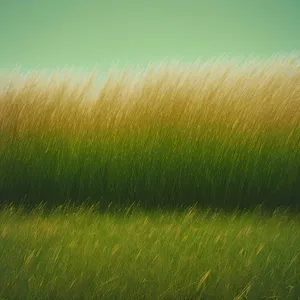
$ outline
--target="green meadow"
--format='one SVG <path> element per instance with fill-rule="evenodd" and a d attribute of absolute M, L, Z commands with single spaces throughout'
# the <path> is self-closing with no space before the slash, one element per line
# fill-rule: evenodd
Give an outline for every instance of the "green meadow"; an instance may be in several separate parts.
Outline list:
<path fill-rule="evenodd" d="M 233 299 L 300 299 L 300 63 L 297 59 L 282 57 L 262 63 L 249 61 L 241 65 L 234 61 L 185 66 L 181 64 L 154 65 L 138 75 L 125 70 L 120 74 L 110 73 L 94 95 L 90 92 L 95 78 L 94 74 L 81 85 L 72 85 L 71 78 L 49 81 L 46 86 L 39 77 L 28 78 L 17 90 L 8 84 L 0 94 L 0 299 Z"/>

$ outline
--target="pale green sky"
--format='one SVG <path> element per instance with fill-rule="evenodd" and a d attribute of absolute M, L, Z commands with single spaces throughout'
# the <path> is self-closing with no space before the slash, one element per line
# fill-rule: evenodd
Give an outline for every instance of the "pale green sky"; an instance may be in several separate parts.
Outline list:
<path fill-rule="evenodd" d="M 117 61 L 120 69 L 127 64 L 134 66 L 138 65 L 145 66 L 154 61 L 160 61 L 166 58 L 192 62 L 199 57 L 205 59 L 224 54 L 229 57 L 254 55 L 265 58 L 278 52 L 282 53 L 300 50 L 300 0 L 153 0 L 149 1 L 137 0 L 25 0 L 0 0 L 0 68 L 9 69 L 19 66 L 25 71 L 32 69 L 54 69 L 67 67 L 92 69 L 96 65 L 105 72 Z"/>

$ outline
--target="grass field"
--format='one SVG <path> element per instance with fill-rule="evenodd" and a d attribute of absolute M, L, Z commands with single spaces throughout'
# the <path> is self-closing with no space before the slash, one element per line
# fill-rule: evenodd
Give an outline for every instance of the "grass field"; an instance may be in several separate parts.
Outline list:
<path fill-rule="evenodd" d="M 2 210 L 0 220 L 0 274 L 0 297 L 7 299 L 280 299 L 298 299 L 300 295 L 300 228 L 299 219 L 300 197 L 300 62 L 296 59 L 281 57 L 262 64 L 254 61 L 243 64 L 221 62 L 210 65 L 164 65 L 159 68 L 154 66 L 136 77 L 125 71 L 119 76 L 109 75 L 96 96 L 89 94 L 93 77 L 82 87 L 71 87 L 70 81 L 50 83 L 46 86 L 37 78 L 29 81 L 17 90 L 9 87 L 0 92 L 0 197 Z M 137 214 L 125 209 L 136 204 L 141 209 Z M 101 212 L 87 208 L 96 203 L 100 203 Z M 117 214 L 109 213 L 111 207 L 123 211 Z M 43 212 L 34 208 L 44 202 Z M 74 207 L 66 207 L 68 200 Z M 78 209 L 85 202 L 85 208 Z"/>
<path fill-rule="evenodd" d="M 281 212 L 268 217 L 260 213 L 228 214 L 191 209 L 184 213 L 166 213 L 158 212 L 146 213 L 133 211 L 130 215 L 109 213 L 102 214 L 94 209 L 80 209 L 60 208 L 46 215 L 36 210 L 30 214 L 8 207 L 0 215 L 0 266 L 1 270 L 0 285 L 0 296 L 5 299 L 173 299 L 300 299 L 300 255 L 299 251 L 300 239 L 300 218 Z"/>

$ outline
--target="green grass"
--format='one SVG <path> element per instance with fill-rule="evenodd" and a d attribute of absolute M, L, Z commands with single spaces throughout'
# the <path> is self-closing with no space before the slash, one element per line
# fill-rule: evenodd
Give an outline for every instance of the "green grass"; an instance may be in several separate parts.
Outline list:
<path fill-rule="evenodd" d="M 276 64 L 273 60 L 264 66 L 255 65 L 236 70 L 215 65 L 213 70 L 167 66 L 158 72 L 152 67 L 136 80 L 124 72 L 120 78 L 109 77 L 93 100 L 88 92 L 93 78 L 81 89 L 69 89 L 68 81 L 45 88 L 30 82 L 18 90 L 7 89 L 0 94 L 0 297 L 7 299 L 210 299 L 299 299 L 300 295 L 300 95 L 300 66 L 297 60 L 285 60 Z M 100 211 L 88 207 L 100 203 Z"/>
<path fill-rule="evenodd" d="M 17 204 L 26 197 L 26 202 L 35 205 L 45 200 L 51 206 L 62 204 L 68 199 L 78 204 L 88 199 L 107 205 L 111 202 L 122 205 L 140 202 L 145 208 L 156 208 L 160 205 L 172 209 L 181 206 L 189 206 L 199 202 L 202 206 L 231 210 L 237 207 L 251 209 L 264 203 L 265 207 L 272 210 L 280 206 L 292 207 L 299 210 L 300 188 L 300 132 L 299 63 L 290 61 L 277 66 L 273 61 L 251 73 L 251 66 L 237 71 L 216 66 L 213 76 L 209 71 L 180 67 L 174 69 L 166 67 L 159 72 L 149 69 L 137 83 L 125 72 L 121 78 L 109 78 L 94 100 L 87 94 L 93 77 L 82 90 L 73 88 L 69 92 L 67 81 L 49 88 L 34 86 L 30 81 L 24 89 L 4 91 L 0 96 L 0 198 Z"/>
<path fill-rule="evenodd" d="M 11 300 L 16 299 L 81 299 L 247 299 L 299 299 L 300 295 L 300 219 L 285 212 L 279 212 L 266 216 L 259 212 L 227 214 L 223 212 L 198 211 L 195 207 L 185 212 L 159 212 L 145 213 L 141 210 L 133 210 L 131 214 L 110 212 L 102 213 L 95 209 L 62 207 L 46 214 L 41 210 L 36 210 L 28 214 L 11 206 L 0 212 L 0 270 L 0 297 Z"/>

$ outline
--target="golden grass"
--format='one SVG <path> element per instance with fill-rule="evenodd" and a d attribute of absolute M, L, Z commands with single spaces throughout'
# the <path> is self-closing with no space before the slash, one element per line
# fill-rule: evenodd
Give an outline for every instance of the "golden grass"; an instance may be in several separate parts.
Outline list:
<path fill-rule="evenodd" d="M 232 66 L 223 67 L 224 63 L 217 64 L 209 69 L 167 65 L 160 69 L 151 66 L 139 79 L 129 75 L 124 71 L 119 78 L 109 76 L 96 97 L 87 99 L 88 92 L 93 84 L 95 73 L 90 77 L 83 87 L 67 91 L 70 82 L 68 78 L 57 84 L 46 89 L 33 84 L 39 80 L 29 80 L 18 91 L 8 90 L 0 94 L 0 127 L 2 131 L 13 130 L 17 135 L 43 128 L 48 131 L 64 131 L 74 135 L 90 132 L 101 132 L 111 130 L 121 133 L 124 128 L 136 131 L 148 130 L 153 127 L 164 126 L 178 126 L 187 133 L 209 126 L 220 126 L 220 131 L 224 130 L 232 132 L 235 130 L 252 135 L 265 130 L 289 130 L 291 136 L 296 134 L 295 128 L 299 127 L 300 119 L 300 62 L 292 59 L 289 61 L 267 62 L 261 66 L 257 64 L 252 66 L 246 64 L 236 68 Z"/>
<path fill-rule="evenodd" d="M 90 92 L 97 74 L 93 73 L 83 85 L 71 88 L 71 80 L 67 76 L 58 82 L 54 79 L 46 87 L 38 76 L 29 80 L 17 90 L 8 88 L 0 93 L 0 163 L 4 180 L 0 184 L 0 195 L 8 200 L 27 197 L 34 203 L 40 198 L 61 203 L 61 199 L 81 202 L 88 198 L 109 202 L 141 201 L 149 203 L 192 204 L 196 201 L 203 204 L 233 205 L 259 205 L 263 202 L 276 206 L 296 204 L 299 193 L 298 172 L 300 141 L 300 61 L 296 59 L 279 58 L 262 64 L 249 61 L 243 64 L 221 62 L 210 65 L 174 65 L 150 66 L 144 73 L 134 76 L 125 69 L 120 76 L 109 75 L 94 97 Z"/>

